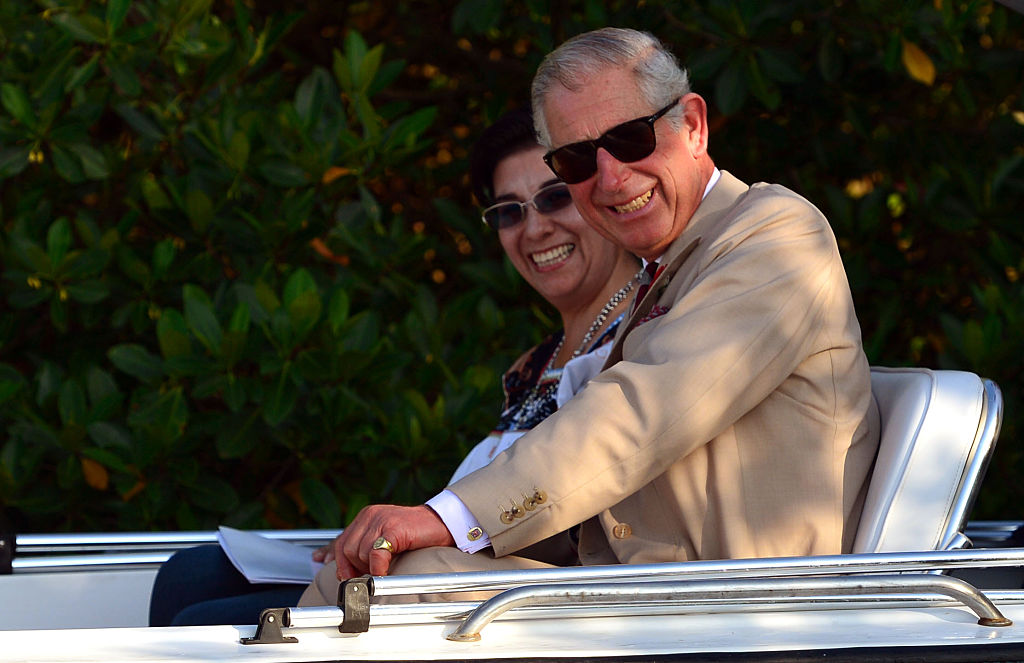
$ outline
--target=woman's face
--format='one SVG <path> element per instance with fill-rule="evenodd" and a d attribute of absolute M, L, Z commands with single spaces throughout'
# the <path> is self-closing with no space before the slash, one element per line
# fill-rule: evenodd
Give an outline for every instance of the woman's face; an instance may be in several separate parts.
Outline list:
<path fill-rule="evenodd" d="M 513 264 L 530 285 L 562 312 L 585 306 L 600 294 L 625 252 L 601 236 L 584 221 L 573 203 L 559 210 L 544 215 L 528 204 L 524 220 L 498 231 L 500 242 Z M 496 166 L 493 177 L 496 202 L 510 201 L 529 202 L 537 191 L 558 181 L 543 161 L 544 149 L 539 146 L 507 156 Z"/>

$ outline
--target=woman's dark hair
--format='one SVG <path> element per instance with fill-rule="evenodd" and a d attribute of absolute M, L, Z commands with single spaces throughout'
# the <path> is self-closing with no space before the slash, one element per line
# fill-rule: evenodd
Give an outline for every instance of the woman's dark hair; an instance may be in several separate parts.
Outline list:
<path fill-rule="evenodd" d="M 494 203 L 494 192 L 493 177 L 496 167 L 502 160 L 511 155 L 538 145 L 531 112 L 528 107 L 521 107 L 506 113 L 484 130 L 472 148 L 470 156 L 470 176 L 472 191 L 481 205 L 488 206 Z"/>

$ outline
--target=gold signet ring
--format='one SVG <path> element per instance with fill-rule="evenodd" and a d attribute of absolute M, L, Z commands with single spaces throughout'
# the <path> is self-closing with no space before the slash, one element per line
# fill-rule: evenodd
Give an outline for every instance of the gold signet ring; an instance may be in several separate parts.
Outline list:
<path fill-rule="evenodd" d="M 381 536 L 374 541 L 372 545 L 372 549 L 377 550 L 382 549 L 386 550 L 390 553 L 394 554 L 394 545 L 388 540 L 385 537 Z"/>

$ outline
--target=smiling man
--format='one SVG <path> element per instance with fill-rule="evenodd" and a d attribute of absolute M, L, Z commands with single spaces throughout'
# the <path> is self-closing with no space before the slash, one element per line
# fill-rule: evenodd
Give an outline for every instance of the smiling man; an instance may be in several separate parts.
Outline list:
<path fill-rule="evenodd" d="M 567 184 L 584 219 L 604 236 L 651 262 L 652 282 L 639 293 L 631 317 L 623 324 L 604 368 L 580 393 L 485 467 L 459 480 L 425 506 L 375 506 L 362 512 L 337 542 L 337 578 L 386 573 L 396 555 L 398 573 L 533 566 L 514 552 L 579 523 L 578 557 L 583 564 L 633 563 L 837 553 L 850 551 L 878 442 L 879 427 L 860 330 L 836 242 L 824 216 L 809 202 L 779 184 L 746 184 L 716 167 L 708 152 L 707 104 L 690 87 L 674 57 L 650 34 L 606 28 L 574 38 L 545 58 L 533 83 L 534 116 L 549 166 Z M 323 586 L 313 604 L 333 595 L 331 586 Z"/>

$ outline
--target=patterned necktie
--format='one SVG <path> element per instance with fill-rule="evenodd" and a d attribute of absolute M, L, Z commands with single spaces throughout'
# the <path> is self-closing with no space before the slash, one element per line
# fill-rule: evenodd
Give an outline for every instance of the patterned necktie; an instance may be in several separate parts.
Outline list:
<path fill-rule="evenodd" d="M 633 306 L 633 311 L 635 311 L 641 301 L 647 293 L 651 285 L 658 275 L 659 265 L 658 261 L 650 261 L 644 269 L 644 273 L 637 291 Z"/>

